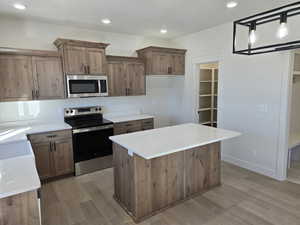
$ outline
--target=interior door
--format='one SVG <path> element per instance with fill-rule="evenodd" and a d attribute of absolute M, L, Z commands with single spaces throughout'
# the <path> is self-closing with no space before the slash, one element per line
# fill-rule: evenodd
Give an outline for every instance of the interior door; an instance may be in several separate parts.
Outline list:
<path fill-rule="evenodd" d="M 88 67 L 88 72 L 90 75 L 94 75 L 105 74 L 106 72 L 106 70 L 105 65 L 106 67 L 105 51 L 104 49 L 90 48 L 86 48 L 87 63 Z"/>
<path fill-rule="evenodd" d="M 145 94 L 145 69 L 144 64 L 140 63 L 129 63 L 125 64 L 127 65 L 126 69 L 127 69 L 126 73 L 128 77 L 127 80 L 127 85 L 128 89 L 127 94 L 130 95 L 141 95 Z"/>
<path fill-rule="evenodd" d="M 108 80 L 109 92 L 109 96 L 126 96 L 127 92 L 127 77 L 125 69 L 125 64 L 122 62 L 109 62 L 108 65 Z"/>
<path fill-rule="evenodd" d="M 72 146 L 72 139 L 64 139 L 62 140 L 58 140 L 54 142 L 53 143 L 53 148 L 52 152 L 53 160 L 53 169 L 56 177 L 57 176 L 73 173 L 74 171 L 73 149 Z"/>
<path fill-rule="evenodd" d="M 64 49 L 64 57 L 65 61 L 64 64 L 65 68 L 65 72 L 68 74 L 85 74 L 87 73 L 86 64 L 87 66 L 86 48 L 83 47 L 69 46 Z"/>
<path fill-rule="evenodd" d="M 36 165 L 40 179 L 45 179 L 53 176 L 52 172 L 51 163 L 51 151 L 50 142 L 44 142 L 42 143 L 37 143 L 32 145 L 33 149 L 35 155 Z"/>
<path fill-rule="evenodd" d="M 31 56 L 22 56 L 4 55 L 0 55 L 0 80 L 1 84 L 0 93 L 0 99 L 8 101 L 21 100 L 31 100 L 33 97 L 33 76 L 32 71 Z"/>
<path fill-rule="evenodd" d="M 62 66 L 60 58 L 54 57 L 33 57 L 33 70 L 35 75 L 37 94 L 38 99 L 60 99 L 64 98 L 64 82 L 63 77 Z"/>

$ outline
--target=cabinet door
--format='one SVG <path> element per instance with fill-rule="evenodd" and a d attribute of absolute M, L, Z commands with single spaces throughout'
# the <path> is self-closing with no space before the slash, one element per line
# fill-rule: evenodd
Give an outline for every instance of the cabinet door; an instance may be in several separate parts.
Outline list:
<path fill-rule="evenodd" d="M 0 92 L 0 100 L 6 101 L 25 100 L 31 100 L 33 97 L 33 81 L 31 56 L 12 56 L 0 55 L 0 79 L 1 83 Z"/>
<path fill-rule="evenodd" d="M 144 64 L 140 63 L 126 63 L 127 84 L 127 95 L 142 95 L 146 94 L 145 81 L 145 69 Z"/>
<path fill-rule="evenodd" d="M 57 176 L 69 174 L 74 172 L 73 147 L 72 149 L 72 139 L 65 139 L 63 140 L 58 140 L 54 142 L 53 143 L 52 160 L 53 158 L 53 173 Z"/>
<path fill-rule="evenodd" d="M 181 54 L 170 54 L 171 66 L 172 70 L 171 68 L 171 74 L 176 75 L 184 75 L 185 73 L 185 56 Z"/>
<path fill-rule="evenodd" d="M 105 74 L 106 72 L 106 64 L 105 51 L 104 49 L 90 48 L 86 48 L 86 54 L 87 60 L 88 72 L 89 74 L 94 75 Z"/>
<path fill-rule="evenodd" d="M 169 54 L 165 53 L 157 52 L 152 52 L 152 71 L 153 75 L 166 75 L 170 73 L 170 67 L 171 67 Z"/>
<path fill-rule="evenodd" d="M 64 83 L 62 70 L 62 66 L 60 58 L 52 57 L 33 57 L 33 69 L 35 77 L 37 94 L 37 98 L 40 99 L 57 99 L 64 98 Z"/>
<path fill-rule="evenodd" d="M 127 92 L 127 77 L 126 75 L 125 66 L 123 62 L 109 62 L 108 65 L 108 77 L 109 95 L 112 96 L 126 96 Z"/>
<path fill-rule="evenodd" d="M 86 64 L 87 66 L 86 48 L 82 47 L 76 47 L 72 46 L 72 47 L 69 46 L 64 49 L 64 65 L 65 73 L 70 74 L 85 74 L 87 73 Z"/>
<path fill-rule="evenodd" d="M 41 143 L 36 143 L 32 145 L 33 149 L 35 155 L 36 165 L 40 179 L 42 180 L 53 176 L 51 162 L 51 143 L 49 142 L 45 142 Z"/>

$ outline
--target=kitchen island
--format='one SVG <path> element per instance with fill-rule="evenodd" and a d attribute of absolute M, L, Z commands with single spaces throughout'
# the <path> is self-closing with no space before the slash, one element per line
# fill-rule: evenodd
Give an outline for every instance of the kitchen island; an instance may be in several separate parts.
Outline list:
<path fill-rule="evenodd" d="M 131 216 L 135 222 L 139 222 L 159 212 L 185 200 L 193 197 L 220 185 L 220 142 L 241 135 L 236 132 L 194 124 L 185 124 L 128 134 L 113 136 L 109 138 L 113 141 L 114 173 L 114 198 L 126 211 Z"/>

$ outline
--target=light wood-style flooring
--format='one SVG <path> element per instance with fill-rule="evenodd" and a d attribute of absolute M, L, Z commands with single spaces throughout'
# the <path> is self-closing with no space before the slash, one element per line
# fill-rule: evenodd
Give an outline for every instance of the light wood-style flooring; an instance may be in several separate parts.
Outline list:
<path fill-rule="evenodd" d="M 300 185 L 300 161 L 292 161 L 291 164 L 291 168 L 288 169 L 288 181 L 292 182 L 297 183 Z"/>
<path fill-rule="evenodd" d="M 202 195 L 171 208 L 139 224 L 142 225 L 255 225 L 300 225 L 300 185 L 287 182 L 280 182 L 254 173 L 226 163 L 222 163 L 222 186 L 214 189 Z M 107 169 L 105 170 L 78 177 L 74 177 L 46 184 L 42 189 L 42 219 L 43 225 L 133 225 L 134 223 L 131 219 L 112 198 L 113 192 L 113 169 Z"/>

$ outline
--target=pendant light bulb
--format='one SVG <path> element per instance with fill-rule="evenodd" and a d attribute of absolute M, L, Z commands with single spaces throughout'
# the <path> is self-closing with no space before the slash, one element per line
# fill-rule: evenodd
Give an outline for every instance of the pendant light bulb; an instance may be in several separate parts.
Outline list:
<path fill-rule="evenodd" d="M 252 45 L 253 44 L 257 41 L 256 30 L 256 24 L 254 23 L 252 23 L 250 29 L 249 39 L 249 43 Z"/>
<path fill-rule="evenodd" d="M 277 34 L 278 38 L 282 39 L 286 37 L 288 34 L 287 19 L 287 14 L 285 13 L 286 14 L 282 14 L 280 18 L 280 25 L 278 29 Z"/>

